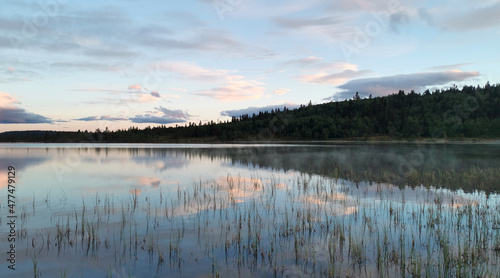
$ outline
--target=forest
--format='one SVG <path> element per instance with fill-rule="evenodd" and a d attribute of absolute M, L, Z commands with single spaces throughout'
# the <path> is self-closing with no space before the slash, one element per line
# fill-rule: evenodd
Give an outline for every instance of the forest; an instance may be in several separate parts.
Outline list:
<path fill-rule="evenodd" d="M 73 142 L 116 143 L 157 143 L 182 142 L 270 141 L 333 140 L 359 140 L 446 139 L 477 139 L 500 138 L 500 84 L 492 85 L 488 82 L 485 86 L 464 86 L 461 90 L 456 86 L 445 89 L 431 91 L 427 90 L 422 93 L 400 91 L 387 96 L 361 98 L 357 92 L 351 99 L 314 105 L 310 103 L 293 110 L 286 107 L 251 115 L 245 114 L 223 122 L 190 123 L 168 127 L 164 125 L 143 128 L 131 127 L 125 130 L 105 130 L 65 132 L 57 131 L 14 131 L 0 133 L 0 142 L 52 142 L 56 143 Z"/>

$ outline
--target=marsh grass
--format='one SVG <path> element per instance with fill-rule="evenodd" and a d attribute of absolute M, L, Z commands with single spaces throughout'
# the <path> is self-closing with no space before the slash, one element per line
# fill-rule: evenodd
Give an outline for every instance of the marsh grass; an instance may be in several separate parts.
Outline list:
<path fill-rule="evenodd" d="M 428 187 L 406 188 L 402 189 L 385 183 L 354 183 L 344 180 L 301 174 L 287 175 L 254 173 L 249 178 L 231 174 L 215 180 L 198 181 L 186 186 L 179 184 L 173 188 L 162 188 L 157 195 L 140 195 L 135 188 L 128 196 L 120 198 L 113 195 L 83 197 L 81 205 L 67 212 L 50 215 L 55 227 L 41 230 L 29 226 L 29 218 L 34 216 L 37 204 L 33 198 L 32 213 L 24 212 L 26 235 L 20 239 L 34 242 L 43 234 L 43 244 L 27 245 L 26 253 L 32 258 L 33 276 L 47 275 L 72 276 L 105 275 L 117 278 L 124 268 L 128 276 L 180 276 L 209 275 L 213 277 L 242 276 L 257 276 L 396 277 L 494 277 L 499 273 L 500 239 L 500 203 L 497 195 L 478 192 L 471 194 Z M 50 262 L 53 257 L 64 262 L 79 262 L 89 265 L 88 269 L 75 271 L 63 264 L 57 269 L 51 269 Z"/>

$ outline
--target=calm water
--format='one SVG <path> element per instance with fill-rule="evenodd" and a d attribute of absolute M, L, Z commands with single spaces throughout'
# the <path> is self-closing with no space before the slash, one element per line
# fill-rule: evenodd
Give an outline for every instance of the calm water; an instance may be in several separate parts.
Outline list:
<path fill-rule="evenodd" d="M 1 235 L 2 255 L 8 250 L 7 168 L 14 165 L 16 173 L 16 271 L 11 271 L 3 258 L 0 264 L 1 270 L 20 278 L 26 275 L 79 277 L 93 275 L 114 277 L 219 276 L 232 277 L 236 272 L 240 276 L 340 276 L 415 275 L 417 267 L 431 276 L 462 273 L 460 266 L 471 269 L 467 274 L 499 274 L 500 226 L 498 198 L 500 165 L 500 145 L 494 144 L 392 144 L 284 145 L 245 145 L 55 144 L 0 144 Z M 482 249 L 463 251 L 465 245 L 476 246 L 481 243 Z M 477 259 L 458 260 L 465 253 Z"/>

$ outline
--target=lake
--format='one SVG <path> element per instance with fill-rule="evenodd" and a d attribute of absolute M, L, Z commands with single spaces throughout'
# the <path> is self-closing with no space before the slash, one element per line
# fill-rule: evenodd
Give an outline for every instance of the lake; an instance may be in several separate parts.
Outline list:
<path fill-rule="evenodd" d="M 16 277 L 281 277 L 390 277 L 461 276 L 498 277 L 500 268 L 500 145 L 492 143 L 341 143 L 323 144 L 0 144 L 0 215 L 2 259 L 0 263 L 1 270 Z M 15 233 L 8 232 L 13 224 Z"/>

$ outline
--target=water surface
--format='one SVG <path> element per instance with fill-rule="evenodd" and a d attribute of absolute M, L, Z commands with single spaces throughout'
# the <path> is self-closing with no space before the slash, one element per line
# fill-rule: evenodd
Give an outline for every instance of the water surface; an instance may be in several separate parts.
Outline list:
<path fill-rule="evenodd" d="M 498 273 L 498 254 L 500 250 L 498 193 L 500 176 L 500 146 L 495 144 L 392 144 L 280 145 L 98 144 L 0 144 L 0 168 L 5 170 L 0 177 L 2 226 L 7 222 L 7 166 L 16 167 L 17 260 L 15 274 L 19 276 L 28 275 L 81 277 L 92 275 L 116 277 L 193 276 L 232 276 L 236 271 L 241 276 L 318 276 L 427 274 L 431 275 L 486 274 Z M 464 250 L 466 245 L 479 247 Z M 2 240 L 2 251 L 8 245 Z M 9 266 L 2 260 L 1 267 Z"/>

